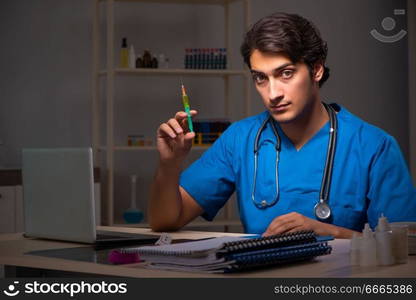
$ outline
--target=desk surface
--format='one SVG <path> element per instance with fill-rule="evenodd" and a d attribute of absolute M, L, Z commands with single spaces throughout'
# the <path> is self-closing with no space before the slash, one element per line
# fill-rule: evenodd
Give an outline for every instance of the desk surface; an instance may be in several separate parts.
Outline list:
<path fill-rule="evenodd" d="M 106 265 L 77 261 L 29 255 L 24 254 L 31 251 L 81 247 L 86 245 L 73 243 L 24 238 L 21 234 L 1 234 L 0 239 L 0 265 L 24 267 L 80 273 L 87 273 L 99 275 L 130 277 L 142 278 L 147 277 L 153 278 L 160 277 L 260 277 L 286 278 L 293 277 L 367 277 L 371 278 L 382 277 L 416 277 L 416 256 L 410 256 L 407 264 L 388 266 L 369 267 L 349 266 L 349 240 L 338 239 L 330 242 L 333 247 L 331 255 L 318 257 L 315 261 L 292 265 L 280 266 L 271 269 L 229 274 L 211 274 L 165 271 L 144 269 L 141 264 L 119 265 Z M 241 234 L 189 231 L 179 231 L 171 234 L 174 239 L 195 239 L 209 237 Z M 148 229 L 140 228 L 99 227 L 100 230 L 106 230 L 123 232 L 155 234 Z"/>

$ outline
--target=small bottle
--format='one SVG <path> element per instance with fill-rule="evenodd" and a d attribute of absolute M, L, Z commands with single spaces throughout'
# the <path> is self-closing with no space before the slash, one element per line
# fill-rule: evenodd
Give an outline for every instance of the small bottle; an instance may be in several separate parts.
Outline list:
<path fill-rule="evenodd" d="M 149 50 L 145 50 L 143 56 L 142 61 L 143 59 L 143 67 L 146 68 L 151 68 L 152 62 L 152 57 Z"/>
<path fill-rule="evenodd" d="M 185 48 L 184 64 L 184 68 L 187 69 L 189 68 L 189 49 L 187 48 Z M 159 56 L 159 60 L 161 63 L 162 64 L 160 57 Z"/>
<path fill-rule="evenodd" d="M 143 68 L 143 61 L 141 57 L 142 56 L 137 56 L 136 63 L 136 68 Z"/>
<path fill-rule="evenodd" d="M 169 57 L 165 57 L 165 60 L 163 68 L 168 69 L 169 68 L 169 64 L 170 60 Z"/>
<path fill-rule="evenodd" d="M 135 50 L 133 45 L 130 45 L 129 54 L 129 68 L 134 69 L 136 68 L 136 57 Z"/>
<path fill-rule="evenodd" d="M 123 38 L 122 40 L 122 44 L 120 52 L 120 67 L 123 68 L 128 68 L 129 66 L 129 52 L 127 46 L 127 38 Z"/>
<path fill-rule="evenodd" d="M 408 225 L 404 224 L 393 224 L 395 223 L 391 224 L 392 236 L 393 250 L 393 254 L 395 258 L 395 263 L 401 264 L 406 263 L 407 263 L 408 259 L 409 250 L 408 241 L 409 243 L 408 236 Z"/>
<path fill-rule="evenodd" d="M 214 50 L 213 48 L 213 69 L 220 69 L 220 53 L 219 48 L 215 48 Z"/>
<path fill-rule="evenodd" d="M 156 55 L 152 57 L 151 64 L 151 68 L 158 68 L 159 64 L 158 60 L 156 56 Z"/>
<path fill-rule="evenodd" d="M 361 238 L 358 233 L 354 233 L 350 244 L 350 261 L 351 265 L 360 265 L 360 256 L 362 240 L 362 236 Z"/>
<path fill-rule="evenodd" d="M 377 247 L 377 259 L 379 265 L 390 265 L 394 264 L 394 259 L 392 249 L 392 232 L 388 223 L 387 218 L 382 215 L 379 219 L 375 234 L 376 241 Z"/>
<path fill-rule="evenodd" d="M 222 51 L 221 57 L 222 55 L 221 63 L 221 67 L 219 68 L 223 69 L 226 69 L 227 67 L 227 53 L 226 48 L 221 48 L 221 53 Z"/>
<path fill-rule="evenodd" d="M 209 50 L 205 48 L 201 49 L 202 51 L 202 57 L 201 68 L 204 69 L 208 69 L 208 60 L 209 56 L 208 52 Z"/>
<path fill-rule="evenodd" d="M 197 51 L 197 69 L 202 69 L 202 48 L 198 48 Z"/>
<path fill-rule="evenodd" d="M 209 50 L 208 61 L 208 69 L 215 69 L 215 64 L 214 53 L 215 49 L 214 48 L 210 48 Z"/>
<path fill-rule="evenodd" d="M 197 69 L 197 50 L 198 49 L 195 48 L 191 49 L 191 69 Z"/>
<path fill-rule="evenodd" d="M 158 62 L 159 68 L 167 69 L 165 68 L 167 68 L 166 65 L 166 58 L 164 54 L 162 53 L 158 55 Z"/>
<path fill-rule="evenodd" d="M 360 251 L 360 256 L 359 260 L 360 266 L 376 266 L 377 264 L 377 253 L 376 240 L 375 240 L 373 232 L 370 227 L 368 223 L 366 223 L 364 228 L 363 233 L 362 241 Z"/>

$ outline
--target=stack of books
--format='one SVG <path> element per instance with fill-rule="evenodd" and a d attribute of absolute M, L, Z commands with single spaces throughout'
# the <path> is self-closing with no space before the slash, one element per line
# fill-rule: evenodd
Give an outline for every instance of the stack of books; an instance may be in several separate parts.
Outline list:
<path fill-rule="evenodd" d="M 316 236 L 313 231 L 299 231 L 299 232 L 252 238 L 236 237 L 221 237 L 195 241 L 173 244 L 157 246 L 145 246 L 134 248 L 121 249 L 120 251 L 126 254 L 137 253 L 141 259 L 146 261 L 149 268 L 180 271 L 222 273 L 226 273 L 291 263 L 301 261 L 310 260 L 318 256 L 330 254 L 332 249 L 328 244 L 328 241 L 334 239 L 329 236 L 324 237 Z"/>

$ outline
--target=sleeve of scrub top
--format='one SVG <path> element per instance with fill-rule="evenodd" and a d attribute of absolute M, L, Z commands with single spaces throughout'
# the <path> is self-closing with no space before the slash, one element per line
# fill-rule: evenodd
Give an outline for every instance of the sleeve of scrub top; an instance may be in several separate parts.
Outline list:
<path fill-rule="evenodd" d="M 204 212 L 202 216 L 207 220 L 211 221 L 233 193 L 235 186 L 235 177 L 231 163 L 233 150 L 231 148 L 234 143 L 235 135 L 234 127 L 232 124 L 202 156 L 183 172 L 180 177 L 180 186 L 186 190 L 199 205 L 203 208 Z"/>
<path fill-rule="evenodd" d="M 371 166 L 369 178 L 369 189 L 367 196 L 370 202 L 367 212 L 368 219 L 370 226 L 374 228 L 378 224 L 378 219 L 382 213 L 388 218 L 389 222 L 410 221 L 416 221 L 416 191 L 413 185 L 411 177 L 406 163 L 404 159 L 399 146 L 393 137 L 387 136 L 380 146 L 378 150 Z"/>

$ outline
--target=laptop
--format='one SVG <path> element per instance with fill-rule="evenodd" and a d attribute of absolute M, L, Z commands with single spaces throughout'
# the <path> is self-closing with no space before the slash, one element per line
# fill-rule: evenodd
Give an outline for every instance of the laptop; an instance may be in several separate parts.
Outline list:
<path fill-rule="evenodd" d="M 158 240 L 159 235 L 136 234 L 96 230 L 92 148 L 30 148 L 22 150 L 22 165 L 25 235 L 31 237 L 77 242 L 100 245 L 104 245 L 117 243 L 152 244 Z"/>

